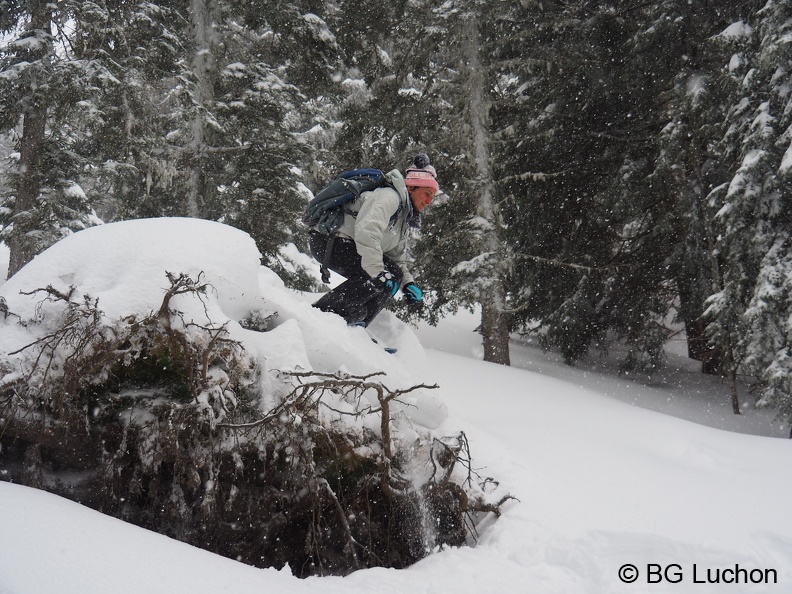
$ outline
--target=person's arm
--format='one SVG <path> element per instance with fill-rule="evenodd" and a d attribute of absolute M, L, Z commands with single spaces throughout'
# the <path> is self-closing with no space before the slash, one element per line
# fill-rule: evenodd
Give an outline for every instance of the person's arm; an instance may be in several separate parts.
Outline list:
<path fill-rule="evenodd" d="M 402 281 L 402 286 L 415 281 L 409 269 L 409 265 L 411 264 L 407 248 L 407 243 L 403 242 L 400 246 L 393 250 L 390 251 L 385 254 L 399 266 L 403 274 Z"/>
<path fill-rule="evenodd" d="M 399 208 L 400 198 L 395 190 L 388 188 L 380 188 L 371 192 L 366 198 L 357 215 L 355 227 L 355 239 L 357 251 L 361 257 L 363 269 L 373 278 L 385 270 L 382 245 L 383 235 L 389 224 L 392 216 Z"/>

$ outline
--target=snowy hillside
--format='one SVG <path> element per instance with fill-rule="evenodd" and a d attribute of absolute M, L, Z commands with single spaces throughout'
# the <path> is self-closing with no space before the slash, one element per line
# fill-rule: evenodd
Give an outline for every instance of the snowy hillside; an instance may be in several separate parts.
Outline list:
<path fill-rule="evenodd" d="M 634 593 L 639 592 L 783 592 L 792 584 L 792 517 L 788 512 L 792 454 L 789 441 L 767 436 L 785 434 L 786 428 L 771 425 L 772 414 L 747 409 L 741 419 L 728 418 L 723 388 L 712 378 L 702 379 L 673 356 L 673 368 L 654 379 L 614 377 L 605 362 L 593 361 L 571 370 L 529 345 L 514 344 L 512 369 L 481 362 L 474 317 L 463 313 L 433 328 L 422 326 L 415 332 L 386 313 L 373 329 L 382 343 L 399 348 L 397 355 L 387 355 L 363 330 L 349 330 L 340 319 L 309 307 L 314 296 L 290 291 L 270 270 L 259 267 L 255 245 L 243 234 L 215 223 L 161 219 L 83 231 L 65 240 L 72 244 L 45 253 L 0 288 L 12 312 L 35 315 L 35 301 L 18 293 L 58 282 L 90 292 L 111 312 L 151 309 L 165 287 L 164 267 L 197 274 L 201 271 L 216 289 L 206 308 L 187 299 L 178 303 L 185 316 L 229 322 L 233 334 L 258 354 L 266 369 L 304 368 L 361 373 L 382 369 L 396 386 L 438 382 L 440 389 L 422 391 L 401 411 L 410 424 L 442 435 L 465 430 L 479 474 L 493 477 L 520 500 L 507 503 L 502 518 L 491 516 L 480 525 L 478 546 L 439 551 L 406 570 L 364 569 L 344 578 L 295 579 L 286 571 L 255 569 L 120 522 L 44 492 L 0 481 L 0 594 L 167 592 L 414 592 Z M 278 312 L 272 331 L 249 334 L 235 321 L 253 309 L 265 316 Z M 5 324 L 0 331 L 0 353 L 19 348 L 21 330 Z M 762 583 L 724 584 L 732 576 Z M 633 576 L 629 563 L 639 572 L 634 584 L 622 583 Z M 657 566 L 670 568 L 661 584 Z"/>

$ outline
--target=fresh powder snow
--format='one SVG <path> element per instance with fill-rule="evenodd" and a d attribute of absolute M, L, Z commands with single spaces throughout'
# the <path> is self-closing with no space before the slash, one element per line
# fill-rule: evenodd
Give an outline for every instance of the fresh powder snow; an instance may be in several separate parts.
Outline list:
<path fill-rule="evenodd" d="M 0 594 L 244 593 L 484 593 L 787 592 L 792 584 L 792 514 L 788 514 L 792 456 L 788 427 L 773 421 L 773 411 L 754 409 L 744 388 L 742 415 L 731 414 L 728 383 L 698 373 L 697 364 L 681 355 L 682 342 L 669 344 L 669 367 L 652 376 L 618 376 L 614 358 L 589 358 L 570 368 L 526 339 L 512 340 L 512 368 L 482 362 L 477 313 L 462 312 L 434 326 L 409 327 L 386 311 L 371 328 L 382 344 L 399 348 L 396 355 L 386 354 L 363 330 L 347 328 L 342 319 L 310 307 L 317 296 L 288 289 L 272 270 L 261 266 L 255 245 L 248 235 L 216 222 L 168 218 L 122 222 L 80 231 L 50 248 L 0 287 L 10 310 L 24 317 L 36 316 L 39 298 L 20 294 L 48 286 L 92 294 L 108 317 L 151 312 L 168 286 L 165 272 L 199 274 L 214 287 L 203 304 L 186 296 L 176 304 L 188 319 L 228 323 L 230 333 L 256 355 L 265 373 L 281 369 L 345 370 L 356 374 L 382 370 L 393 386 L 438 383 L 440 389 L 420 391 L 401 411 L 410 423 L 440 435 L 466 431 L 478 473 L 500 482 L 499 489 L 518 498 L 505 504 L 500 519 L 490 515 L 479 526 L 475 546 L 438 550 L 407 570 L 367 569 L 342 577 L 296 579 L 287 570 L 257 569 L 195 548 L 98 513 L 49 493 L 0 481 Z M 0 357 L 19 348 L 26 329 L 7 321 L 0 325 Z M 237 321 L 255 311 L 274 320 L 269 332 L 247 332 Z M 734 575 L 744 583 L 725 583 Z M 0 250 L 0 267 L 8 253 Z"/>

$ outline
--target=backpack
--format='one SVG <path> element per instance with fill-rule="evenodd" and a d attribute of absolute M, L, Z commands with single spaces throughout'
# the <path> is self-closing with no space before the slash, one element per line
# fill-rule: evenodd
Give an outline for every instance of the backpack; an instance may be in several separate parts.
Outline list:
<path fill-rule="evenodd" d="M 362 193 L 382 187 L 394 187 L 380 169 L 358 169 L 344 172 L 323 189 L 310 201 L 305 210 L 301 222 L 325 235 L 332 235 L 340 228 L 343 223 L 345 211 L 342 205 L 357 199 Z"/>

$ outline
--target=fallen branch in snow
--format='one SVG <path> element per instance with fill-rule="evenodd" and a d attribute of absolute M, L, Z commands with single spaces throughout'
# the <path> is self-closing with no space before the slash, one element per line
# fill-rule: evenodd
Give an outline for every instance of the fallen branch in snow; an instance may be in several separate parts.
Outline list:
<path fill-rule="evenodd" d="M 463 546 L 481 519 L 470 514 L 480 511 L 499 513 L 501 503 L 487 504 L 471 470 L 466 440 L 445 441 L 455 452 L 438 445 L 431 463 L 426 457 L 432 434 L 413 424 L 401 411 L 416 404 L 405 396 L 439 386 L 423 384 L 397 389 L 387 386 L 382 372 L 361 375 L 295 371 L 282 373 L 279 404 L 264 414 L 260 406 L 276 395 L 259 393 L 255 364 L 223 326 L 191 321 L 178 308 L 178 297 L 201 298 L 208 285 L 185 276 L 168 274 L 170 285 L 160 303 L 147 314 L 109 321 L 94 298 L 47 286 L 38 310 L 45 315 L 21 322 L 36 329 L 38 339 L 18 350 L 0 369 L 0 437 L 24 453 L 24 468 L 14 478 L 33 485 L 52 480 L 50 466 L 87 477 L 74 484 L 72 496 L 95 501 L 104 511 L 168 534 L 178 533 L 180 539 L 261 566 L 281 566 L 288 562 L 298 576 L 341 574 L 366 566 L 406 567 L 441 546 Z M 425 470 L 436 470 L 428 483 Z M 458 469 L 468 467 L 468 481 Z"/>
<path fill-rule="evenodd" d="M 393 495 L 393 483 L 396 482 L 392 474 L 392 467 L 395 454 L 391 434 L 391 418 L 390 403 L 400 397 L 420 389 L 437 389 L 438 385 L 421 384 L 398 390 L 391 389 L 381 382 L 369 381 L 374 377 L 384 375 L 383 371 L 364 375 L 354 375 L 337 373 L 288 371 L 284 375 L 297 379 L 298 383 L 282 402 L 261 418 L 247 423 L 218 423 L 217 427 L 241 430 L 247 430 L 262 426 L 280 418 L 283 414 L 294 413 L 302 414 L 317 407 L 327 392 L 340 393 L 347 399 L 351 398 L 359 403 L 367 389 L 376 392 L 379 408 L 368 406 L 355 412 L 343 412 L 328 406 L 332 410 L 340 414 L 359 416 L 367 414 L 380 414 L 380 424 L 384 463 L 381 478 L 382 489 L 388 496 Z M 406 487 L 399 484 L 400 489 Z"/>
<path fill-rule="evenodd" d="M 129 316 L 119 320 L 108 320 L 95 298 L 79 294 L 73 286 L 63 290 L 50 285 L 21 294 L 43 296 L 36 305 L 34 318 L 19 322 L 34 332 L 41 327 L 35 340 L 9 353 L 9 361 L 0 361 L 0 435 L 44 447 L 49 457 L 59 463 L 81 468 L 92 465 L 97 411 L 115 405 L 116 400 L 112 395 L 97 396 L 111 385 L 114 390 L 134 376 L 143 386 L 163 379 L 170 390 L 192 398 L 211 422 L 225 418 L 238 406 L 238 392 L 245 390 L 245 375 L 253 370 L 240 343 L 229 338 L 226 325 L 216 327 L 185 321 L 183 314 L 172 306 L 176 295 L 198 294 L 199 300 L 209 285 L 184 275 L 167 274 L 170 284 L 158 309 L 143 317 Z M 166 361 L 165 365 L 151 365 L 156 360 Z M 174 408 L 182 405 L 174 400 Z"/>
<path fill-rule="evenodd" d="M 482 498 L 477 498 L 471 501 L 468 495 L 462 487 L 450 481 L 451 476 L 457 463 L 462 464 L 467 470 L 467 476 L 465 483 L 472 487 L 476 485 L 480 487 L 489 484 L 498 484 L 491 478 L 482 479 L 473 468 L 469 445 L 466 434 L 461 431 L 455 439 L 457 443 L 448 443 L 449 437 L 444 440 L 434 439 L 431 458 L 434 470 L 430 483 L 439 486 L 445 486 L 458 497 L 461 509 L 466 513 L 477 512 L 488 512 L 500 517 L 500 507 L 509 500 L 517 500 L 517 498 L 509 494 L 505 495 L 496 503 L 487 503 Z M 436 479 L 437 467 L 435 460 L 439 455 L 435 453 L 435 444 L 443 447 L 443 458 L 440 462 L 440 466 L 443 470 L 442 478 Z M 474 482 L 474 475 L 478 480 Z"/>

